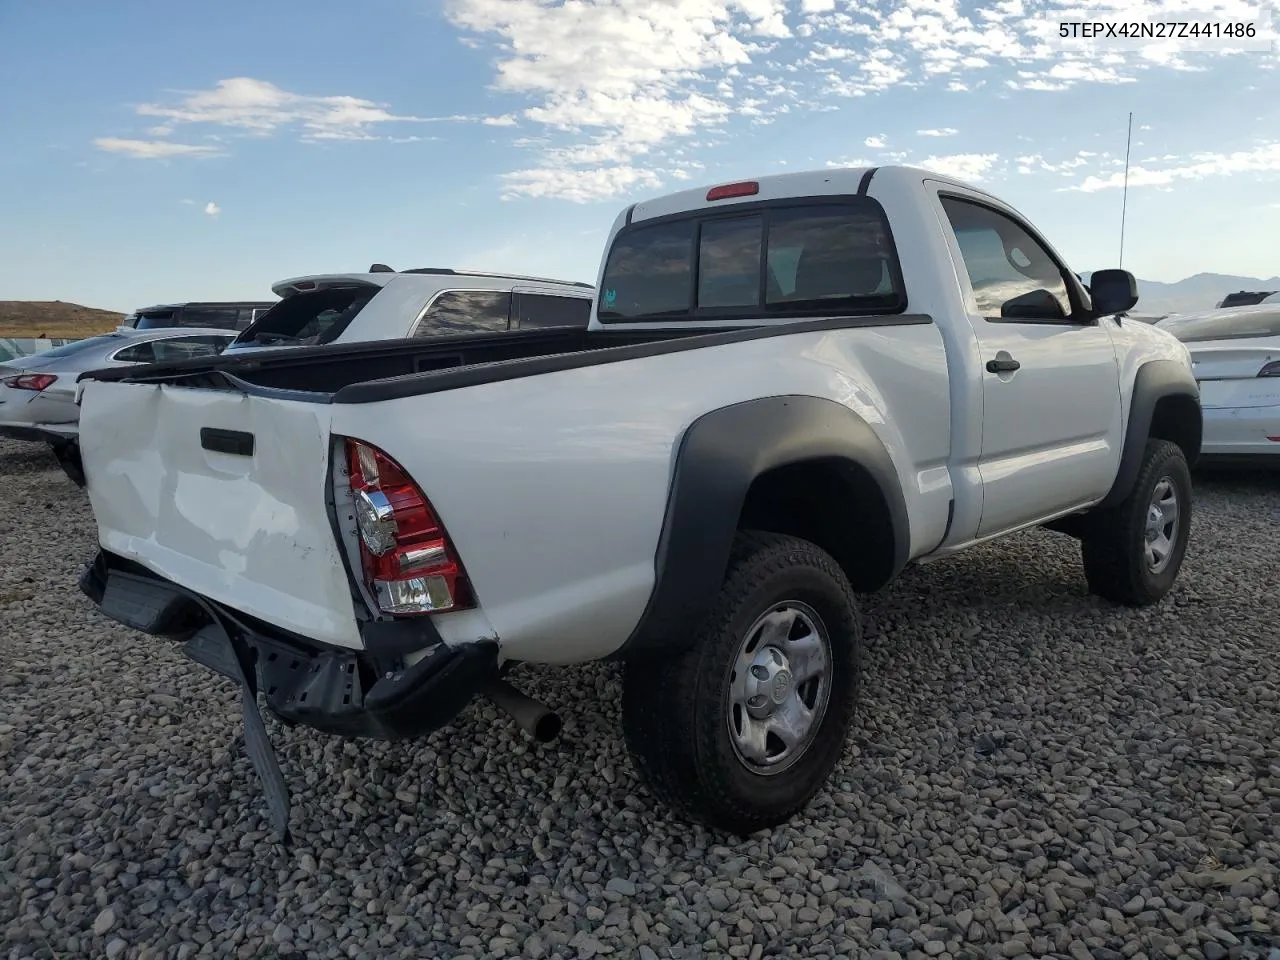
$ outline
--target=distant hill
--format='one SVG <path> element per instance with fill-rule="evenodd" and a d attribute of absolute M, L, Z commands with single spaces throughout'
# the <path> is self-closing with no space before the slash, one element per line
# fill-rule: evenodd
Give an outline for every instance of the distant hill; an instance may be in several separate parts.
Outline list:
<path fill-rule="evenodd" d="M 1133 312 L 1140 314 L 1162 314 L 1178 312 L 1191 312 L 1211 309 L 1227 294 L 1239 291 L 1280 291 L 1280 275 L 1265 279 L 1243 276 L 1200 273 L 1174 283 L 1138 279 L 1139 301 Z M 1087 282 L 1091 274 L 1083 274 Z"/>
<path fill-rule="evenodd" d="M 72 338 L 87 337 L 111 331 L 125 319 L 124 314 L 62 301 L 0 301 L 0 336 L 27 338 L 47 337 L 54 338 Z"/>

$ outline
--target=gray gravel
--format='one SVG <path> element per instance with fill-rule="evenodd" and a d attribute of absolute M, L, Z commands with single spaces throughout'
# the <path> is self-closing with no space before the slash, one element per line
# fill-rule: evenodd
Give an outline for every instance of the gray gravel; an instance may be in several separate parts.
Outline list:
<path fill-rule="evenodd" d="M 74 585 L 94 542 L 88 502 L 39 447 L 0 441 L 0 656 L 0 957 L 704 957 L 819 956 L 1155 958 L 1264 956 L 1280 939 L 1280 659 L 1280 477 L 1199 480 L 1194 544 L 1175 596 L 1152 611 L 1121 611 L 1086 597 L 1074 542 L 1038 531 L 912 572 L 867 605 L 869 643 L 863 700 L 843 768 L 803 818 L 745 842 L 691 828 L 654 807 L 635 779 L 619 738 L 616 667 L 525 671 L 524 686 L 565 711 L 565 740 L 550 747 L 531 746 L 485 701 L 471 706 L 452 727 L 419 744 L 354 744 L 267 721 L 294 793 L 294 855 L 270 844 L 255 779 L 239 743 L 235 690 L 164 646 L 100 619 Z"/>

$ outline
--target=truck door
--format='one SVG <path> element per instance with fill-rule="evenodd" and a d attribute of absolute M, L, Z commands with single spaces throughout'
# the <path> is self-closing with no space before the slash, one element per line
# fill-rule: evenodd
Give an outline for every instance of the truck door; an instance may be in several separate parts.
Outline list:
<path fill-rule="evenodd" d="M 1017 214 L 986 196 L 939 184 L 939 201 L 978 346 L 983 387 L 983 423 L 979 469 L 983 486 L 983 507 L 978 537 L 992 535 L 1094 502 L 1107 494 L 1118 469 L 1124 430 L 1117 358 L 1109 329 L 1091 316 L 1078 282 L 1048 245 Z"/>

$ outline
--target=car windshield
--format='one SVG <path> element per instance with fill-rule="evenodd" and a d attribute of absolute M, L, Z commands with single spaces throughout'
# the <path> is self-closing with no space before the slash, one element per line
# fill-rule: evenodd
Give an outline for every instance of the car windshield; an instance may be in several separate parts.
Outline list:
<path fill-rule="evenodd" d="M 1183 342 L 1200 342 L 1214 340 L 1280 336 L 1280 304 L 1272 309 L 1243 308 L 1240 312 L 1224 311 L 1197 315 L 1171 316 L 1157 323 L 1159 327 L 1171 333 Z"/>
<path fill-rule="evenodd" d="M 104 345 L 121 338 L 121 334 L 107 334 L 74 341 L 42 352 L 37 355 L 42 358 L 55 359 L 72 355 L 99 345 Z"/>

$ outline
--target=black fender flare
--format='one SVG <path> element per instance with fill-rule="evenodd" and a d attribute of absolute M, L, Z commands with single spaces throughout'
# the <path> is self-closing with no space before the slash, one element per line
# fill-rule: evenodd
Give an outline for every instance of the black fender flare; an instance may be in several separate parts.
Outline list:
<path fill-rule="evenodd" d="M 1195 401 L 1197 421 L 1194 425 L 1194 449 L 1186 451 L 1188 464 L 1194 466 L 1199 454 L 1202 432 L 1198 386 L 1193 374 L 1185 365 L 1172 360 L 1150 360 L 1141 365 L 1136 372 L 1120 462 L 1116 478 L 1108 494 L 1094 509 L 1104 509 L 1117 505 L 1127 497 L 1137 478 L 1146 444 L 1151 435 L 1157 406 L 1164 399 L 1177 396 L 1186 397 Z"/>
<path fill-rule="evenodd" d="M 678 443 L 663 525 L 655 556 L 655 582 L 648 603 L 631 635 L 610 659 L 624 658 L 678 648 L 688 635 L 691 625 L 701 619 L 723 580 L 746 496 L 754 480 L 773 468 L 818 459 L 839 459 L 857 464 L 874 480 L 888 506 L 894 539 L 893 576 L 908 563 L 910 544 L 909 518 L 899 475 L 886 447 L 870 425 L 852 410 L 834 400 L 790 394 L 750 400 L 711 411 L 693 420 Z"/>

